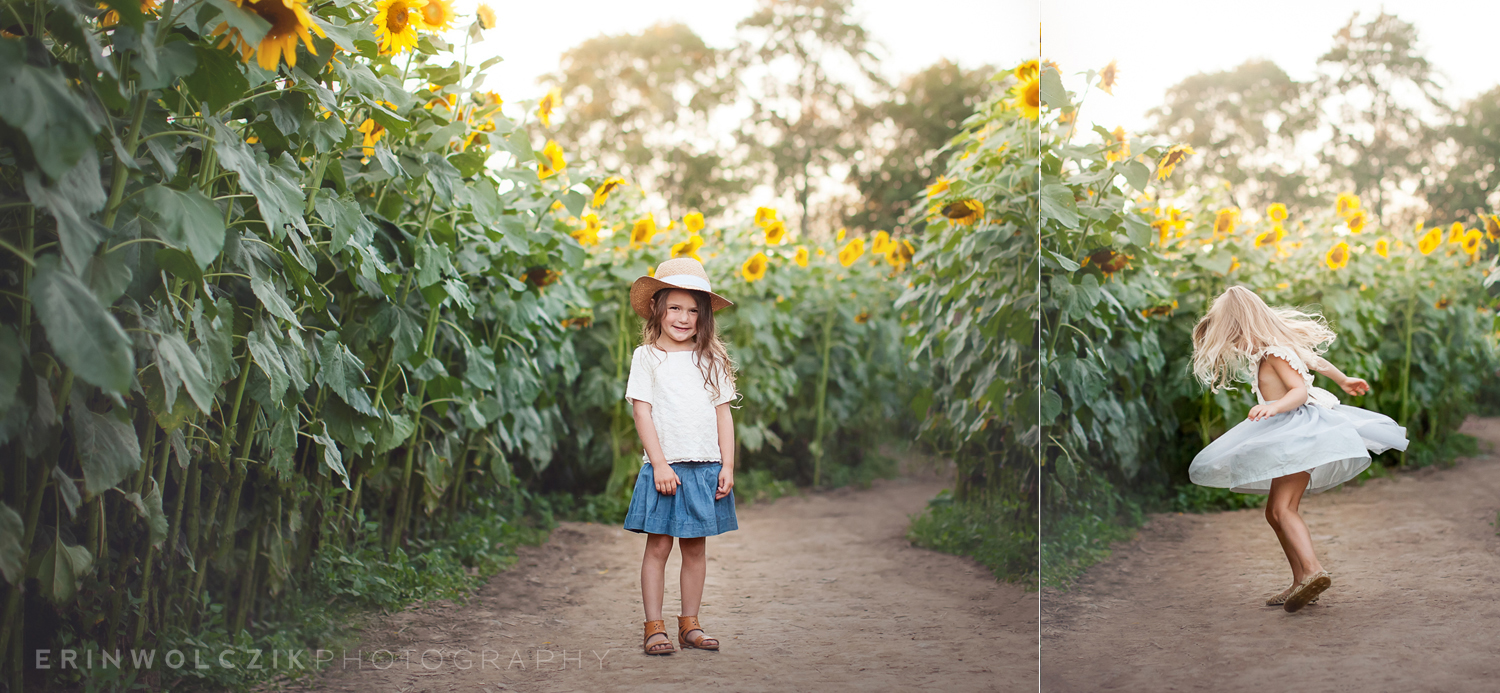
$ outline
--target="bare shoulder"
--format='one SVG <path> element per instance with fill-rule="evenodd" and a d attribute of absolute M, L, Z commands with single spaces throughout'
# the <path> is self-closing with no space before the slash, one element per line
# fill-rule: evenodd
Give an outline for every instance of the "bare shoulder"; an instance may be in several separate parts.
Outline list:
<path fill-rule="evenodd" d="M 1262 358 L 1258 370 L 1258 376 L 1264 378 L 1269 377 L 1278 379 L 1287 384 L 1288 388 L 1303 385 L 1303 380 L 1301 374 L 1295 366 L 1287 359 L 1279 354 L 1268 353 L 1267 356 L 1277 356 L 1277 358 Z"/>

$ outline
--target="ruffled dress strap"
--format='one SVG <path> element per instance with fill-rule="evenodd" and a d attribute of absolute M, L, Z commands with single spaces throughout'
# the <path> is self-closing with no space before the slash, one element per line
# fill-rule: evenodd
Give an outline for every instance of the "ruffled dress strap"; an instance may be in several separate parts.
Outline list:
<path fill-rule="evenodd" d="M 1260 364 L 1266 356 L 1275 356 L 1281 358 L 1294 368 L 1301 376 L 1308 393 L 1308 403 L 1328 407 L 1337 406 L 1339 402 L 1336 396 L 1326 390 L 1313 386 L 1314 376 L 1296 350 L 1282 345 L 1271 345 L 1260 350 L 1253 358 L 1253 370 L 1250 381 L 1258 402 L 1263 404 L 1265 401 L 1258 388 L 1258 373 Z"/>

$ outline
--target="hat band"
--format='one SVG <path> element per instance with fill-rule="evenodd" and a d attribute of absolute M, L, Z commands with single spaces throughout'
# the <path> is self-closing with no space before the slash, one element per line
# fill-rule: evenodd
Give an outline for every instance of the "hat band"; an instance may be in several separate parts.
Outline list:
<path fill-rule="evenodd" d="M 686 288 L 698 289 L 707 292 L 711 292 L 710 284 L 707 280 L 693 275 L 681 274 L 683 275 L 673 275 L 662 277 L 657 277 L 658 281 Z"/>

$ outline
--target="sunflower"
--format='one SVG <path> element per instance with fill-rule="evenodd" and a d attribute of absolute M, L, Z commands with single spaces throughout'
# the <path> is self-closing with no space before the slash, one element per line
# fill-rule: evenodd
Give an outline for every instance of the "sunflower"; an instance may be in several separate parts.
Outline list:
<path fill-rule="evenodd" d="M 619 187 L 627 184 L 623 177 L 608 177 L 594 192 L 592 206 L 596 208 L 600 207 L 604 204 L 611 193 Z"/>
<path fill-rule="evenodd" d="M 905 240 L 892 241 L 886 253 L 886 258 L 888 263 L 899 268 L 910 262 L 914 254 L 914 248 L 910 242 Z"/>
<path fill-rule="evenodd" d="M 648 214 L 635 222 L 632 229 L 631 238 L 631 248 L 650 243 L 657 230 L 654 218 Z"/>
<path fill-rule="evenodd" d="M 480 24 L 482 29 L 493 29 L 496 25 L 496 16 L 494 11 L 488 4 L 480 3 L 476 10 L 476 16 Z"/>
<path fill-rule="evenodd" d="M 1325 256 L 1325 264 L 1332 270 L 1337 270 L 1342 268 L 1347 265 L 1349 258 L 1349 247 L 1346 242 L 1340 241 L 1329 250 Z"/>
<path fill-rule="evenodd" d="M 1233 207 L 1229 207 L 1218 211 L 1215 218 L 1214 233 L 1215 238 L 1231 236 L 1236 228 L 1240 209 Z"/>
<path fill-rule="evenodd" d="M 1151 226 L 1157 230 L 1159 235 L 1158 237 L 1159 245 L 1165 248 L 1170 239 L 1171 226 L 1169 221 L 1165 219 L 1157 219 L 1151 223 Z"/>
<path fill-rule="evenodd" d="M 362 155 L 367 158 L 373 155 L 375 144 L 387 133 L 384 127 L 372 119 L 367 118 L 356 130 L 363 133 Z"/>
<path fill-rule="evenodd" d="M 741 274 L 747 282 L 754 282 L 764 278 L 768 267 L 768 257 L 762 252 L 758 252 L 749 258 L 741 267 Z"/>
<path fill-rule="evenodd" d="M 764 227 L 776 220 L 777 213 L 775 209 L 764 207 L 758 207 L 755 214 L 754 222 L 757 226 Z"/>
<path fill-rule="evenodd" d="M 865 251 L 865 244 L 863 238 L 855 238 L 848 243 L 838 252 L 838 258 L 842 266 L 849 267 L 861 257 Z"/>
<path fill-rule="evenodd" d="M 481 92 L 476 94 L 479 109 L 484 110 L 500 108 L 503 104 L 503 100 L 497 92 L 491 91 Z"/>
<path fill-rule="evenodd" d="M 433 31 L 445 31 L 451 28 L 451 24 L 456 15 L 450 0 L 429 0 L 421 9 L 421 16 L 426 29 Z"/>
<path fill-rule="evenodd" d="M 1171 314 L 1178 307 L 1178 303 L 1175 299 L 1170 305 L 1161 305 L 1139 311 L 1143 317 L 1159 316 L 1163 316 Z"/>
<path fill-rule="evenodd" d="M 1020 80 L 1013 90 L 1012 106 L 1022 114 L 1028 120 L 1038 120 L 1040 108 L 1040 80 L 1038 74 L 1032 74 Z"/>
<path fill-rule="evenodd" d="M 1267 217 L 1274 223 L 1278 224 L 1286 220 L 1288 214 L 1286 206 L 1281 203 L 1273 203 L 1267 209 Z"/>
<path fill-rule="evenodd" d="M 1376 254 L 1383 258 L 1389 258 L 1389 242 L 1385 239 L 1379 239 L 1375 245 L 1375 250 Z"/>
<path fill-rule="evenodd" d="M 1338 195 L 1336 201 L 1336 212 L 1342 217 L 1346 217 L 1358 210 L 1361 204 L 1359 197 L 1349 191 Z"/>
<path fill-rule="evenodd" d="M 1112 89 L 1117 81 L 1118 72 L 1117 61 L 1113 60 L 1100 72 L 1100 81 L 1099 86 L 1101 90 L 1112 95 Z"/>
<path fill-rule="evenodd" d="M 304 0 L 234 0 L 236 5 L 263 19 L 271 26 L 257 46 L 253 48 L 235 28 L 230 27 L 227 22 L 222 22 L 211 32 L 211 36 L 224 35 L 217 47 L 222 48 L 232 43 L 241 56 L 243 62 L 248 62 L 251 55 L 258 54 L 257 63 L 263 69 L 274 72 L 284 55 L 287 65 L 295 68 L 297 46 L 299 37 L 310 53 L 316 55 L 309 29 L 326 38 L 324 31 L 312 21 L 312 16 L 306 9 Z"/>
<path fill-rule="evenodd" d="M 702 262 L 702 258 L 696 253 L 704 244 L 704 239 L 695 233 L 685 241 L 675 244 L 671 248 L 671 257 L 675 258 L 682 257 L 689 257 Z"/>
<path fill-rule="evenodd" d="M 784 221 L 776 220 L 765 226 L 764 232 L 767 245 L 777 245 L 784 241 L 787 236 L 787 231 Z"/>
<path fill-rule="evenodd" d="M 854 319 L 857 324 L 865 324 L 870 320 L 870 315 L 868 311 L 863 311 L 856 315 Z"/>
<path fill-rule="evenodd" d="M 1477 229 L 1473 229 L 1466 232 L 1462 240 L 1462 247 L 1464 252 L 1472 256 L 1476 254 L 1482 246 L 1483 240 L 1483 233 Z"/>
<path fill-rule="evenodd" d="M 1446 297 L 1443 297 L 1434 304 L 1435 308 L 1442 310 L 1446 309 L 1452 304 L 1452 300 Z"/>
<path fill-rule="evenodd" d="M 585 224 L 584 228 L 573 231 L 571 235 L 582 245 L 586 246 L 600 243 L 598 234 L 602 227 L 602 223 L 598 217 L 592 213 L 588 213 L 584 215 L 582 220 Z"/>
<path fill-rule="evenodd" d="M 380 50 L 384 53 L 398 53 L 414 49 L 418 41 L 417 31 L 425 29 L 422 10 L 429 0 L 378 0 L 374 20 L 376 37 L 380 44 Z"/>
<path fill-rule="evenodd" d="M 1465 230 L 1461 222 L 1454 222 L 1450 227 L 1448 238 L 1448 243 L 1461 244 L 1465 235 Z"/>
<path fill-rule="evenodd" d="M 1126 137 L 1126 131 L 1121 127 L 1117 127 L 1111 134 L 1112 138 L 1107 144 L 1108 148 L 1105 155 L 1107 161 L 1112 162 L 1117 162 L 1125 160 L 1129 158 L 1131 153 L 1130 147 Z"/>
<path fill-rule="evenodd" d="M 1490 215 L 1482 215 L 1485 227 L 1485 231 L 1488 239 L 1492 241 L 1500 241 L 1500 216 L 1492 214 Z"/>
<path fill-rule="evenodd" d="M 561 272 L 552 270 L 546 267 L 536 266 L 528 269 L 521 275 L 525 281 L 539 287 L 545 287 L 557 282 L 561 276 Z"/>
<path fill-rule="evenodd" d="M 950 186 L 950 181 L 940 175 L 937 180 L 932 184 L 926 187 L 926 197 L 930 199 L 947 191 Z"/>
<path fill-rule="evenodd" d="M 1366 224 L 1366 218 L 1364 210 L 1356 210 L 1346 218 L 1346 225 L 1352 233 L 1360 233 Z"/>
<path fill-rule="evenodd" d="M 944 207 L 942 214 L 955 223 L 962 225 L 973 225 L 983 216 L 984 210 L 983 204 L 977 200 L 971 199 L 963 199 L 951 203 Z"/>
<path fill-rule="evenodd" d="M 691 212 L 684 216 L 684 225 L 687 231 L 691 234 L 695 234 L 705 227 L 704 219 L 702 214 L 698 212 Z"/>
<path fill-rule="evenodd" d="M 1179 144 L 1171 146 L 1158 162 L 1157 180 L 1166 180 L 1171 174 L 1177 165 L 1183 161 L 1187 156 L 1195 153 L 1191 146 L 1183 144 Z"/>
<path fill-rule="evenodd" d="M 836 243 L 842 243 L 844 240 L 847 232 L 846 228 L 840 227 L 837 232 L 835 239 Z"/>
<path fill-rule="evenodd" d="M 559 88 L 554 87 L 545 95 L 541 99 L 538 103 L 537 114 L 543 125 L 550 128 L 550 124 L 552 113 L 559 104 L 561 97 Z"/>
<path fill-rule="evenodd" d="M 1023 81 L 1029 78 L 1039 75 L 1039 61 L 1035 59 L 1023 62 L 1013 70 L 1014 77 L 1019 81 Z"/>
<path fill-rule="evenodd" d="M 871 252 L 877 254 L 884 254 L 889 250 L 891 243 L 889 234 L 885 231 L 881 230 L 876 233 L 872 240 L 871 248 Z"/>
<path fill-rule="evenodd" d="M 541 152 L 543 160 L 538 162 L 538 174 L 540 178 L 545 179 L 554 175 L 566 167 L 563 150 L 555 141 L 549 139 Z"/>
<path fill-rule="evenodd" d="M 1128 268 L 1131 257 L 1106 248 L 1095 252 L 1088 256 L 1085 261 L 1088 264 L 1098 267 L 1107 277 L 1120 270 Z"/>
<path fill-rule="evenodd" d="M 1259 248 L 1269 246 L 1279 246 L 1280 241 L 1285 237 L 1285 229 L 1278 224 L 1273 226 L 1271 230 L 1262 233 L 1257 236 L 1254 243 L 1254 247 Z"/>
<path fill-rule="evenodd" d="M 117 24 L 119 20 L 119 15 L 117 11 L 111 9 L 100 19 L 100 26 L 105 27 L 113 26 Z M 140 0 L 140 10 L 143 15 L 155 11 L 159 4 L 159 0 Z M 101 9 L 108 7 L 102 2 L 98 4 Z"/>
<path fill-rule="evenodd" d="M 1442 232 L 1440 228 L 1433 227 L 1424 234 L 1419 241 L 1418 248 L 1422 255 L 1427 255 L 1433 252 L 1442 242 Z"/>
<path fill-rule="evenodd" d="M 794 262 L 800 267 L 807 267 L 809 258 L 809 254 L 807 248 L 803 246 L 798 246 L 793 257 Z"/>

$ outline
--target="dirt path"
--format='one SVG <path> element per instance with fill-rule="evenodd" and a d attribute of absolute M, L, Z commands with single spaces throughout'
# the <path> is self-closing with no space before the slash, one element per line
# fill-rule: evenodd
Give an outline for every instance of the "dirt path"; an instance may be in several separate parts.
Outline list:
<path fill-rule="evenodd" d="M 1045 591 L 1042 597 L 1042 688 L 1046 693 L 1084 691 L 1493 691 L 1500 687 L 1500 541 L 1494 525 L 1500 504 L 1500 457 L 1490 452 L 1446 470 L 1429 469 L 1304 498 L 1302 508 L 1323 562 L 1336 581 L 1317 604 L 1292 615 L 1262 602 L 1291 581 L 1285 559 L 1260 510 L 1154 517 L 1138 537 L 1092 570 L 1069 592 Z M 1462 430 L 1478 437 L 1487 451 L 1500 442 L 1500 419 L 1471 419 Z"/>
<path fill-rule="evenodd" d="M 375 693 L 415 691 L 636 691 L 663 684 L 740 692 L 929 690 L 974 691 L 1036 691 L 1037 594 L 997 580 L 975 562 L 910 546 L 903 537 L 909 518 L 945 485 L 929 478 L 876 482 L 869 490 L 839 490 L 739 508 L 740 529 L 708 540 L 709 564 L 701 617 L 707 631 L 722 642 L 721 652 L 689 650 L 662 657 L 647 657 L 640 648 L 642 624 L 639 572 L 646 537 L 612 526 L 564 522 L 545 546 L 523 549 L 518 567 L 496 576 L 466 607 L 443 604 L 411 609 L 380 620 L 364 632 L 362 650 L 415 651 L 378 671 L 368 662 L 337 663 L 315 684 L 317 690 Z M 667 570 L 666 621 L 675 643 L 680 555 L 675 549 Z"/>

